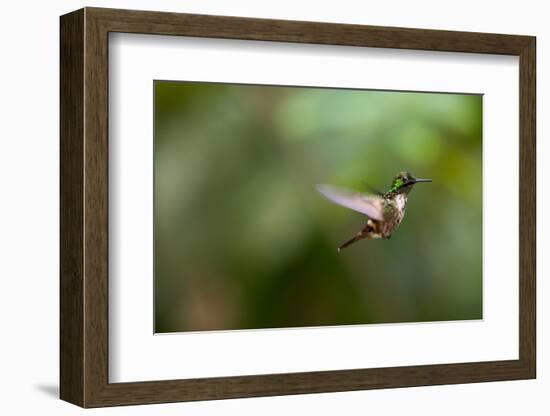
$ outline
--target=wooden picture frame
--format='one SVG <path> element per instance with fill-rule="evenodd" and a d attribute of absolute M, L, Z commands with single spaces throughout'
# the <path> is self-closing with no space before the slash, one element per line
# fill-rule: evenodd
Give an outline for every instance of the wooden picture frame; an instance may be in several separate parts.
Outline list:
<path fill-rule="evenodd" d="M 536 202 L 535 169 L 535 37 L 523 36 L 337 24 L 93 8 L 86 8 L 62 16 L 60 21 L 61 109 L 61 146 L 60 339 L 60 395 L 62 399 L 83 407 L 92 407 L 342 391 L 536 378 L 535 289 Z M 508 55 L 519 56 L 520 181 L 519 326 L 519 360 L 513 360 L 296 373 L 121 383 L 110 383 L 108 377 L 108 67 L 108 35 L 115 32 L 338 45 Z"/>

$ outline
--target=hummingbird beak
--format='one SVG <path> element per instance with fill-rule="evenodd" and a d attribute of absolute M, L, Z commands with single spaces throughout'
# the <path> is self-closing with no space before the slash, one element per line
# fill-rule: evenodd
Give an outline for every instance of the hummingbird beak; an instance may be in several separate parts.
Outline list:
<path fill-rule="evenodd" d="M 432 180 L 430 179 L 426 179 L 416 178 L 414 181 L 414 183 L 425 182 L 432 182 Z"/>

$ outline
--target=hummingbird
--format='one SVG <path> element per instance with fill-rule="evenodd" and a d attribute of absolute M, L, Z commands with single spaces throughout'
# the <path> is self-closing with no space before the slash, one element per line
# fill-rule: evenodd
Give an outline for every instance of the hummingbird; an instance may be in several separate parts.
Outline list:
<path fill-rule="evenodd" d="M 355 192 L 325 184 L 317 185 L 317 190 L 324 196 L 331 201 L 335 203 L 366 215 L 369 218 L 366 225 L 353 237 L 338 247 L 339 251 L 364 238 L 374 239 L 378 238 L 389 239 L 402 221 L 404 216 L 409 192 L 410 192 L 415 184 L 423 182 L 431 182 L 431 179 L 425 179 L 415 178 L 410 172 L 400 172 L 392 181 L 390 189 L 385 193 L 367 194 Z"/>

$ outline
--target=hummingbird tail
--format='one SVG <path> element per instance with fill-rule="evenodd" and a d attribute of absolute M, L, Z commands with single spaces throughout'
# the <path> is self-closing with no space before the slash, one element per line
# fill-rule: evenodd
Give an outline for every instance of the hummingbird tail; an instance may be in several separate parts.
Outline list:
<path fill-rule="evenodd" d="M 372 221 L 370 219 L 369 222 L 361 231 L 357 233 L 354 237 L 347 241 L 339 247 L 338 246 L 338 251 L 340 251 L 345 248 L 359 240 L 368 237 L 370 238 L 374 230 L 374 226 Z"/>
<path fill-rule="evenodd" d="M 365 237 L 365 233 L 361 232 L 357 234 L 352 238 L 344 243 L 339 247 L 338 246 L 338 251 L 340 251 L 345 248 L 357 241 Z"/>

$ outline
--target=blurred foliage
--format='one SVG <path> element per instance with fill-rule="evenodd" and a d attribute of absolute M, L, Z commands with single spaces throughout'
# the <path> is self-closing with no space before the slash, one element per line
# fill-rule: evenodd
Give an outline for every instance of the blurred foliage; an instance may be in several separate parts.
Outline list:
<path fill-rule="evenodd" d="M 156 332 L 477 319 L 482 318 L 482 97 L 478 95 L 397 92 L 156 81 L 155 86 L 155 264 Z M 314 190 L 317 183 L 327 183 L 367 191 L 367 184 L 385 191 L 399 170 L 434 179 L 433 183 L 419 185 L 411 192 L 404 221 L 390 240 L 363 240 L 338 253 L 336 248 L 364 226 L 366 217 L 331 203 Z"/>

